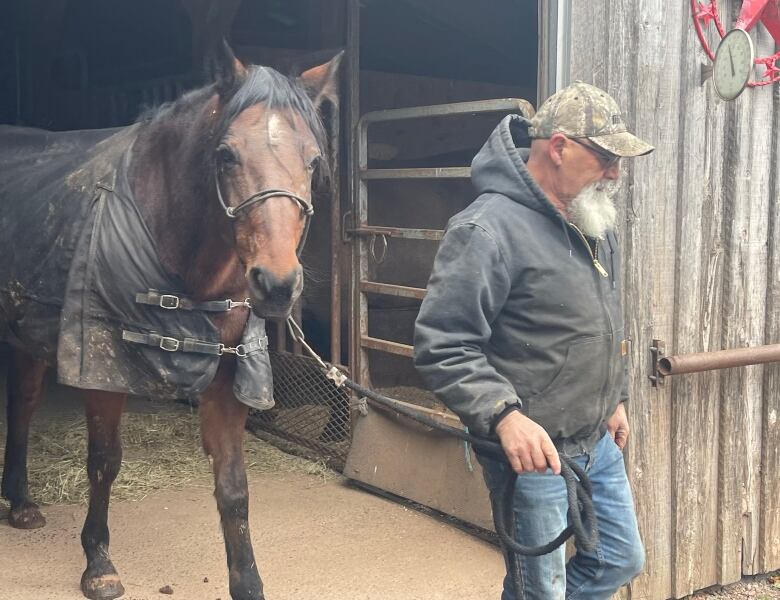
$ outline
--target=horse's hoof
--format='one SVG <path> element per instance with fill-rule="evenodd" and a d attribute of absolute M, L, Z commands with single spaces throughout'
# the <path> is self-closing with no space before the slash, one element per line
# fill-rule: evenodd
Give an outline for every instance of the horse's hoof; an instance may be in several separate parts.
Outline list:
<path fill-rule="evenodd" d="M 31 502 L 26 502 L 19 507 L 11 509 L 8 517 L 9 523 L 12 527 L 20 529 L 34 529 L 43 527 L 46 522 L 37 505 Z"/>
<path fill-rule="evenodd" d="M 81 584 L 81 588 L 83 595 L 91 600 L 112 600 L 123 595 L 125 591 L 118 574 L 109 574 L 97 577 L 88 576 L 89 568 L 82 577 Z"/>

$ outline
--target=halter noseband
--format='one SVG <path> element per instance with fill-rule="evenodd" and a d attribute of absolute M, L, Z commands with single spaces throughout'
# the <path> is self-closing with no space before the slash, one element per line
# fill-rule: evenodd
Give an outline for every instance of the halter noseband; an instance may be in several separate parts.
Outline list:
<path fill-rule="evenodd" d="M 305 219 L 304 229 L 296 250 L 297 255 L 300 255 L 308 234 L 309 227 L 311 219 L 314 213 L 314 208 L 311 200 L 299 196 L 288 190 L 274 188 L 263 190 L 252 195 L 234 207 L 228 206 L 225 202 L 221 193 L 219 171 L 217 171 L 215 178 L 216 189 L 219 202 L 228 218 L 235 219 L 239 217 L 241 212 L 246 211 L 254 205 L 263 202 L 269 198 L 274 197 L 286 197 L 299 205 L 304 215 Z"/>

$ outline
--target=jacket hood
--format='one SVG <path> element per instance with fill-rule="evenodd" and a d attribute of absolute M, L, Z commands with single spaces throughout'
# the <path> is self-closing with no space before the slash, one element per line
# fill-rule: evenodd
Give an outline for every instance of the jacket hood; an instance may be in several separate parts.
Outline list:
<path fill-rule="evenodd" d="M 529 121 L 518 115 L 508 115 L 499 123 L 472 162 L 471 180 L 478 194 L 493 193 L 500 194 L 541 213 L 547 214 L 556 219 L 560 219 L 560 215 L 550 202 L 540 187 L 536 184 L 526 166 L 530 150 L 526 148 L 518 148 L 519 142 L 526 142 L 530 139 L 528 133 Z"/>

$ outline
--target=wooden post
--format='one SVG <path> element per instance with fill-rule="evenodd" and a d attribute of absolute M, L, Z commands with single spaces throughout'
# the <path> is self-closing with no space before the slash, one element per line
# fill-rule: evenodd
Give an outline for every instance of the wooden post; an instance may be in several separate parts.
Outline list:
<path fill-rule="evenodd" d="M 711 84 L 701 85 L 698 39 L 690 34 L 691 21 L 684 18 L 681 24 L 684 44 L 681 82 L 682 116 L 680 148 L 701 149 L 695 152 L 685 152 L 681 155 L 678 218 L 678 255 L 675 286 L 675 353 L 721 350 L 721 321 L 719 317 L 722 295 L 724 257 L 722 247 L 723 207 L 722 181 L 724 104 L 718 99 Z M 717 581 L 718 447 L 713 441 L 719 438 L 719 392 L 721 373 L 713 372 L 682 377 L 670 381 L 672 394 L 672 524 L 673 539 L 672 584 L 674 598 L 686 596 Z"/>
<path fill-rule="evenodd" d="M 346 58 L 348 89 L 346 101 L 346 132 L 348 185 L 352 220 L 356 219 L 359 180 L 357 162 L 355 139 L 356 126 L 360 117 L 360 63 L 359 59 L 360 43 L 360 0 L 345 0 L 347 7 L 347 43 Z M 352 244 L 352 292 L 350 296 L 348 324 L 349 328 L 350 350 L 349 365 L 354 378 L 357 374 L 357 367 L 361 351 L 360 344 L 360 328 L 357 323 L 360 301 L 360 293 L 354 273 L 359 273 L 359 246 L 366 243 L 359 237 Z M 364 385 L 368 382 L 360 381 Z"/>
<path fill-rule="evenodd" d="M 767 245 L 772 137 L 771 124 L 772 97 L 757 90 L 747 90 L 739 99 L 727 105 L 724 185 L 725 273 L 723 296 L 723 329 L 722 344 L 724 348 L 764 344 L 767 277 Z M 763 365 L 725 371 L 722 379 L 719 482 L 720 498 L 719 525 L 720 583 L 736 582 L 742 575 L 758 573 L 760 508 L 761 425 L 763 382 Z M 775 45 L 764 29 L 758 28 L 754 31 L 757 55 L 767 55 L 773 52 Z"/>
<path fill-rule="evenodd" d="M 330 265 L 331 273 L 330 306 L 330 332 L 331 336 L 330 359 L 332 364 L 341 364 L 341 347 L 342 305 L 344 297 L 342 268 L 344 252 L 344 244 L 341 237 L 342 217 L 341 183 L 342 179 L 341 158 L 341 112 L 344 106 L 340 103 L 332 111 L 330 123 L 331 128 L 330 137 L 331 165 L 333 181 L 332 188 L 330 214 L 331 219 L 330 236 L 331 261 Z"/>
<path fill-rule="evenodd" d="M 761 489 L 760 550 L 759 554 L 760 572 L 766 573 L 780 568 L 780 365 L 765 366 L 762 413 L 763 423 L 762 439 L 763 443 L 761 469 Z M 770 199 L 768 239 L 769 243 L 766 300 L 766 342 L 780 342 L 780 167 L 778 159 L 780 151 L 780 87 L 775 86 L 773 98 L 771 185 L 768 190 Z"/>
<path fill-rule="evenodd" d="M 671 594 L 672 547 L 670 487 L 671 456 L 670 429 L 671 413 L 669 388 L 654 390 L 647 381 L 648 350 L 654 337 L 673 342 L 675 245 L 677 234 L 677 179 L 679 116 L 679 75 L 682 42 L 680 25 L 687 16 L 682 5 L 665 3 L 660 0 L 602 0 L 588 3 L 572 3 L 572 80 L 581 79 L 608 89 L 622 105 L 628 123 L 638 135 L 656 145 L 655 154 L 626 161 L 623 226 L 620 235 L 623 251 L 626 334 L 632 339 L 629 367 L 631 400 L 628 408 L 632 430 L 626 457 L 637 506 L 637 514 L 647 553 L 646 569 L 631 585 L 631 597 L 666 598 Z"/>

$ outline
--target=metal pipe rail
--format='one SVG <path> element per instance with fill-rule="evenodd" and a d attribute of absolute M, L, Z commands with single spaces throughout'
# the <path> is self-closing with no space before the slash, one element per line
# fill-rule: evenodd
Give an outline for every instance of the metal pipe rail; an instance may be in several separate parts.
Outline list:
<path fill-rule="evenodd" d="M 360 172 L 360 177 L 364 180 L 384 180 L 407 179 L 468 179 L 471 175 L 471 167 L 430 167 L 428 168 L 379 169 L 365 169 Z"/>
<path fill-rule="evenodd" d="M 367 236 L 384 236 L 392 238 L 400 238 L 439 241 L 443 238 L 444 230 L 403 228 L 395 227 L 373 226 L 367 225 L 365 226 L 346 230 L 346 233 L 351 234 Z"/>
<path fill-rule="evenodd" d="M 653 373 L 650 378 L 654 385 L 662 384 L 664 377 L 685 374 L 732 368 L 754 365 L 780 362 L 780 344 L 776 344 L 716 351 L 685 354 L 672 356 L 664 356 L 664 344 L 659 340 L 654 340 L 651 349 L 653 356 Z"/>
<path fill-rule="evenodd" d="M 774 362 L 780 362 L 780 344 L 724 350 L 719 351 L 695 353 L 666 357 L 659 360 L 659 371 L 662 375 L 667 376 L 737 367 L 769 363 Z"/>
<path fill-rule="evenodd" d="M 502 98 L 504 99 L 485 100 L 434 105 L 376 111 L 364 114 L 360 120 L 360 125 L 375 123 L 422 118 L 457 116 L 468 114 L 474 114 L 500 112 L 510 112 L 517 111 L 529 118 L 533 116 L 535 112 L 531 103 L 526 100 L 517 98 Z"/>
<path fill-rule="evenodd" d="M 362 280 L 360 282 L 360 290 L 366 293 L 381 294 L 392 296 L 409 298 L 423 300 L 428 290 L 424 288 L 419 288 Z"/>

